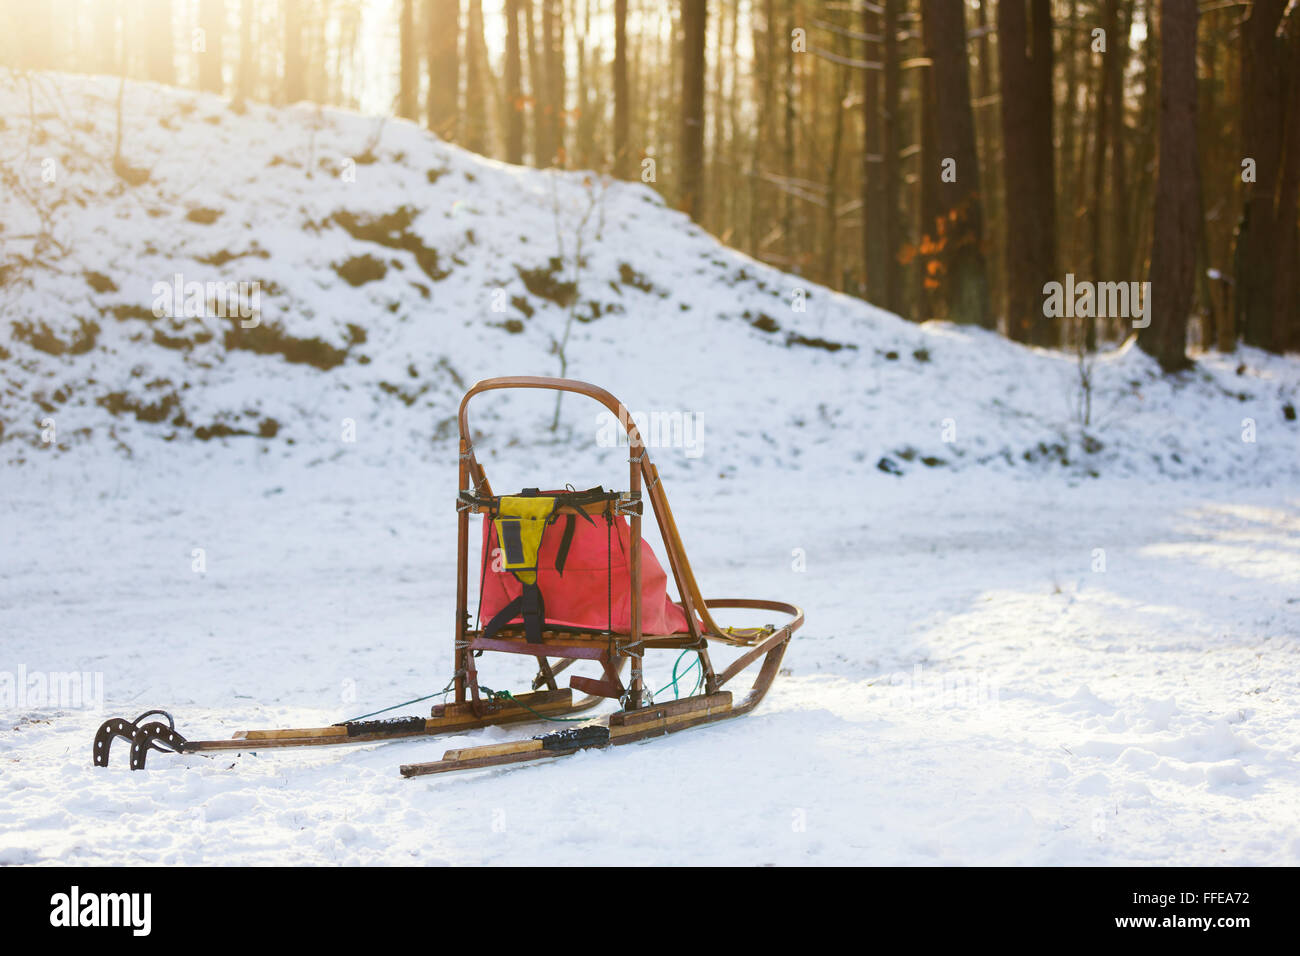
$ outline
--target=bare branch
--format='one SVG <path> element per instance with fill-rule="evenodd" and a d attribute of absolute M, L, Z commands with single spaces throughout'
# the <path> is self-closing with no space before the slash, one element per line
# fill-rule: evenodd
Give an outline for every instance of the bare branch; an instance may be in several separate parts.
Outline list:
<path fill-rule="evenodd" d="M 842 56 L 815 46 L 810 46 L 808 51 L 821 58 L 842 65 L 857 69 L 870 70 L 883 70 L 882 62 L 864 60 Z"/>

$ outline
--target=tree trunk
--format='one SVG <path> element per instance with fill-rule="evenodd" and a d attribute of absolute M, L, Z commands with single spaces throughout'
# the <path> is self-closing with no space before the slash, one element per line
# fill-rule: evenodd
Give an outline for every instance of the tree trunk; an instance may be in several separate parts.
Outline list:
<path fill-rule="evenodd" d="M 1082 193 L 1083 180 L 1075 177 L 1077 168 L 1074 164 L 1078 134 L 1077 122 L 1081 113 L 1086 112 L 1088 93 L 1087 85 L 1079 83 L 1077 67 L 1077 0 L 1068 0 L 1061 36 L 1061 51 L 1060 60 L 1063 66 L 1064 91 L 1063 110 L 1054 113 L 1056 136 L 1061 146 L 1054 154 L 1054 173 L 1057 185 L 1056 219 L 1058 226 L 1058 250 L 1066 262 L 1077 263 L 1077 219 L 1086 205 L 1086 194 Z"/>
<path fill-rule="evenodd" d="M 926 66 L 914 71 L 920 105 L 920 157 L 918 182 L 919 196 L 918 246 L 924 247 L 938 239 L 937 232 L 943 228 L 939 189 L 940 159 L 937 153 L 937 123 L 935 101 L 935 85 L 933 61 L 930 57 Z M 916 308 L 911 317 L 920 321 L 935 317 L 940 307 L 937 277 L 927 273 L 929 259 L 924 255 L 915 258 L 914 277 L 916 296 Z M 921 19 L 922 53 L 928 54 L 931 41 L 929 21 Z"/>
<path fill-rule="evenodd" d="M 566 85 L 564 67 L 564 21 L 561 0 L 539 0 L 542 10 L 541 25 L 541 58 L 544 71 L 542 91 L 536 100 L 541 114 L 535 161 L 538 166 L 563 165 L 564 147 L 564 107 Z"/>
<path fill-rule="evenodd" d="M 783 79 L 782 172 L 787 181 L 792 180 L 795 172 L 796 146 L 796 120 L 797 114 L 795 73 L 797 57 L 790 48 L 790 38 L 799 21 L 797 4 L 790 1 L 787 19 L 780 40 L 784 64 Z M 781 192 L 781 235 L 783 267 L 797 274 L 801 271 L 795 260 L 796 240 L 794 233 L 794 209 L 792 193 L 787 189 Z"/>
<path fill-rule="evenodd" d="M 296 103 L 304 98 L 304 74 L 301 0 L 284 0 L 284 38 L 283 95 L 287 103 Z"/>
<path fill-rule="evenodd" d="M 898 17 L 903 0 L 884 0 L 882 21 L 883 51 L 882 65 L 884 92 L 882 115 L 881 140 L 884 203 L 880 210 L 880 226 L 885 243 L 883 306 L 900 315 L 904 309 L 902 276 L 898 256 L 902 248 L 901 221 L 899 198 L 901 194 L 900 55 L 898 40 Z"/>
<path fill-rule="evenodd" d="M 531 165 L 542 166 L 540 158 L 542 154 L 541 145 L 545 137 L 542 112 L 545 84 L 545 68 L 539 48 L 533 3 L 529 0 L 520 0 L 520 13 L 524 26 L 524 32 L 521 41 L 528 55 L 528 95 L 526 99 L 529 113 L 527 137 L 531 145 L 529 154 Z"/>
<path fill-rule="evenodd" d="M 706 0 L 682 0 L 683 39 L 682 44 L 683 66 L 681 96 L 682 109 L 681 143 L 679 154 L 679 207 L 693 218 L 698 218 L 702 208 L 702 189 L 704 154 L 704 120 L 705 54 L 707 6 Z"/>
<path fill-rule="evenodd" d="M 414 0 L 402 0 L 400 12 L 399 45 L 400 68 L 397 114 L 402 118 L 415 121 L 418 117 L 418 100 L 419 72 L 414 10 Z"/>
<path fill-rule="evenodd" d="M 329 60 L 334 39 L 328 35 L 330 14 L 328 5 L 311 4 L 305 22 L 304 53 L 305 97 L 308 101 L 318 104 L 328 102 L 331 70 Z"/>
<path fill-rule="evenodd" d="M 864 74 L 863 125 L 863 244 L 865 277 L 863 295 L 869 301 L 883 305 L 890 255 L 882 222 L 886 205 L 897 200 L 886 192 L 883 136 L 884 124 L 882 94 L 883 81 L 882 70 L 867 69 Z M 881 11 L 870 5 L 863 6 L 862 27 L 866 35 L 880 35 L 882 28 Z M 883 51 L 883 42 L 874 48 Z"/>
<path fill-rule="evenodd" d="M 252 96 L 256 80 L 256 48 L 254 42 L 253 24 L 255 16 L 255 0 L 241 0 L 240 9 L 239 47 L 239 58 L 235 82 L 236 92 L 236 103 L 242 106 Z"/>
<path fill-rule="evenodd" d="M 551 48 L 549 61 L 550 67 L 549 76 L 551 89 L 552 115 L 552 127 L 555 146 L 555 164 L 561 167 L 567 166 L 566 145 L 566 96 L 567 90 L 565 48 L 565 20 L 563 12 L 562 0 L 546 0 L 554 9 L 554 42 Z"/>
<path fill-rule="evenodd" d="M 629 151 L 629 100 L 626 27 L 627 11 L 627 0 L 615 0 L 615 48 L 613 66 L 614 108 L 613 139 L 613 171 L 615 176 L 621 179 L 629 178 L 631 165 Z"/>
<path fill-rule="evenodd" d="M 756 0 L 752 15 L 752 42 L 754 53 L 754 96 L 758 112 L 757 127 L 752 142 L 749 163 L 748 251 L 755 257 L 761 257 L 764 237 L 771 227 L 765 213 L 764 193 L 761 187 L 762 160 L 772 128 L 774 112 L 775 45 L 777 32 L 774 0 L 763 0 L 761 19 Z"/>
<path fill-rule="evenodd" d="M 170 85 L 176 83 L 172 9 L 171 0 L 148 0 L 144 10 L 144 43 L 146 76 L 150 81 Z M 115 62 L 107 72 L 116 71 L 118 67 Z M 108 48 L 111 57 L 112 45 L 110 41 Z M 102 3 L 104 7 L 112 7 L 107 3 Z M 126 40 L 124 36 L 120 42 L 125 44 Z M 126 10 L 123 14 L 124 25 Z"/>
<path fill-rule="evenodd" d="M 594 143 L 593 121 L 594 115 L 591 99 L 593 91 L 587 81 L 588 59 L 586 39 L 590 32 L 590 0 L 584 0 L 581 22 L 576 0 L 569 0 L 569 18 L 574 27 L 575 62 L 576 69 L 575 90 L 577 100 L 575 106 L 574 153 L 579 168 L 590 169 L 595 165 L 591 160 Z"/>
<path fill-rule="evenodd" d="M 460 60 L 458 51 L 460 0 L 426 0 L 426 48 L 428 80 L 427 113 L 427 127 L 444 140 L 455 142 L 458 130 L 459 82 Z"/>
<path fill-rule="evenodd" d="M 1154 169 L 1156 137 L 1149 133 L 1157 126 L 1159 89 L 1158 25 L 1155 21 L 1155 7 L 1157 0 L 1142 0 L 1143 17 L 1147 32 L 1147 41 L 1142 44 L 1142 73 L 1143 91 L 1137 126 L 1142 132 L 1135 150 L 1135 184 L 1133 192 L 1136 197 L 1153 196 L 1155 187 Z M 1132 211 L 1128 233 L 1132 241 L 1130 273 L 1137 275 L 1146 275 L 1149 263 L 1149 244 L 1154 206 L 1153 202 L 1140 202 Z"/>
<path fill-rule="evenodd" d="M 1111 58 L 1119 52 L 1112 49 L 1112 44 L 1118 40 L 1118 0 L 1105 0 L 1103 27 L 1106 39 L 1106 49 L 1100 56 L 1096 86 L 1096 107 L 1094 117 L 1094 161 L 1092 171 L 1089 248 L 1089 268 L 1093 281 L 1102 281 L 1107 278 L 1103 261 L 1103 242 L 1106 219 L 1105 212 L 1108 141 L 1111 128 L 1109 113 L 1112 108 L 1118 108 L 1116 92 L 1112 88 L 1112 71 L 1109 65 Z M 1085 319 L 1085 348 L 1089 353 L 1096 350 L 1098 339 L 1097 320 L 1093 315 Z"/>
<path fill-rule="evenodd" d="M 203 50 L 198 55 L 198 72 L 199 88 L 203 91 L 221 94 L 224 90 L 223 73 L 223 52 L 222 45 L 225 23 L 225 7 L 224 0 L 201 0 L 199 8 L 199 20 L 200 28 L 203 32 Z"/>
<path fill-rule="evenodd" d="M 506 22 L 506 43 L 504 73 L 505 87 L 506 162 L 518 165 L 523 163 L 523 151 L 524 129 L 521 55 L 520 51 L 519 22 L 520 17 L 519 0 L 505 0 L 504 7 Z"/>
<path fill-rule="evenodd" d="M 1124 5 L 1122 0 L 1106 0 L 1107 55 L 1105 59 L 1107 96 L 1109 101 L 1108 111 L 1111 182 L 1110 228 L 1111 250 L 1107 279 L 1123 281 L 1132 266 L 1128 201 L 1127 127 L 1125 120 L 1124 78 L 1131 55 L 1129 35 L 1134 5 L 1133 0 Z"/>
<path fill-rule="evenodd" d="M 543 68 L 542 87 L 537 98 L 537 107 L 540 112 L 540 129 L 537 141 L 536 165 L 546 167 L 554 164 L 559 146 L 558 139 L 558 119 L 555 98 L 556 80 L 555 73 L 556 63 L 554 55 L 555 39 L 555 29 L 553 4 L 556 0 L 539 0 L 541 7 L 541 63 Z"/>
<path fill-rule="evenodd" d="M 1300 351 L 1300 84 L 1300 83 L 1300 4 L 1291 2 L 1276 35 L 1284 47 L 1284 62 L 1286 66 L 1286 81 L 1284 114 L 1286 118 L 1276 218 L 1279 224 L 1274 299 L 1277 308 L 1276 345 L 1278 351 Z"/>
<path fill-rule="evenodd" d="M 1000 0 L 997 9 L 998 41 L 1004 155 L 1003 168 L 1005 185 L 1007 334 L 1015 340 L 1048 347 L 1057 343 L 1057 330 L 1043 313 L 1043 287 L 1055 279 L 1056 262 L 1055 199 L 1052 147 L 1052 66 L 1050 0 L 1029 0 L 1032 28 L 1024 0 Z"/>
<path fill-rule="evenodd" d="M 1196 38 L 1197 0 L 1162 0 L 1160 50 L 1162 67 L 1158 137 L 1158 165 L 1147 319 L 1151 324 L 1139 331 L 1138 344 L 1169 373 L 1191 365 L 1186 356 L 1186 328 L 1194 293 L 1198 238 L 1200 229 L 1196 135 Z"/>
<path fill-rule="evenodd" d="M 727 4 L 723 2 L 716 18 L 714 45 L 715 52 L 712 79 L 712 102 L 706 106 L 706 114 L 711 120 L 706 138 L 708 152 L 707 177 L 702 188 L 707 201 L 701 205 L 696 218 L 721 237 L 725 230 L 725 203 L 728 192 L 721 180 L 724 158 L 722 152 L 726 143 L 724 99 L 726 67 L 728 57 L 724 55 L 727 14 Z M 706 79 L 706 91 L 710 85 Z"/>
<path fill-rule="evenodd" d="M 483 59 L 483 20 L 481 0 L 469 0 L 468 19 L 465 47 L 466 75 L 465 144 L 471 150 L 484 155 L 487 151 L 487 133 L 486 120 L 488 108 L 486 86 L 486 64 Z"/>
<path fill-rule="evenodd" d="M 834 67 L 836 75 L 836 94 L 832 109 L 834 118 L 829 157 L 826 173 L 826 213 L 822 271 L 822 282 L 834 290 L 842 287 L 841 277 L 837 273 L 839 186 L 841 157 L 846 117 L 845 103 L 848 97 L 850 81 L 849 67 L 838 65 Z M 846 57 L 849 52 L 843 33 L 836 36 L 837 53 Z M 720 192 L 726 188 L 719 182 L 718 187 Z"/>
<path fill-rule="evenodd" d="M 992 47 L 991 0 L 977 0 L 977 25 L 980 32 L 976 62 L 978 69 L 975 95 L 977 140 L 981 161 L 982 210 L 985 214 L 986 248 L 988 252 L 988 273 L 990 292 L 990 319 L 993 329 L 997 328 L 997 316 L 1004 312 L 1001 299 L 1004 282 L 1003 244 L 996 228 L 1002 208 L 1000 165 L 1001 149 L 1000 134 L 997 128 L 996 98 L 996 65 Z"/>
<path fill-rule="evenodd" d="M 1255 182 L 1244 184 L 1244 200 L 1234 257 L 1236 261 L 1236 314 L 1238 329 L 1247 344 L 1276 351 L 1281 349 L 1275 298 L 1276 285 L 1275 268 L 1280 229 L 1276 200 L 1282 159 L 1285 93 L 1283 45 L 1275 34 L 1288 0 L 1256 0 L 1242 26 L 1242 62 L 1241 93 L 1243 158 L 1255 161 Z"/>
<path fill-rule="evenodd" d="M 925 172 L 934 178 L 943 230 L 945 275 L 942 279 L 941 294 L 949 318 L 956 322 L 976 324 L 988 329 L 997 327 L 990 308 L 987 270 L 983 250 L 983 220 L 979 165 L 970 95 L 964 5 L 940 0 L 922 0 L 928 54 L 932 60 L 931 75 L 935 109 L 935 146 L 940 161 L 954 160 L 954 180 L 948 183 L 938 167 Z"/>

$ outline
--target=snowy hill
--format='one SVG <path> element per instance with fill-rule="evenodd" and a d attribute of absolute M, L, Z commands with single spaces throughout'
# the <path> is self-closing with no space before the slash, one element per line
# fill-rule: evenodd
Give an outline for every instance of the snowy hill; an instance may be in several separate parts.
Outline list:
<path fill-rule="evenodd" d="M 1082 474 L 1226 477 L 1256 483 L 1297 475 L 1300 424 L 1294 421 L 1300 366 L 1252 351 L 1205 359 L 1193 374 L 1168 381 L 1134 349 L 1107 354 L 1096 362 L 1089 423 L 1084 426 L 1079 369 L 1070 356 L 1028 350 L 987 333 L 940 324 L 918 326 L 755 262 L 716 243 L 644 186 L 505 166 L 446 145 L 412 124 L 313 108 L 233 110 L 224 99 L 129 82 L 123 100 L 122 159 L 114 171 L 117 83 L 110 78 L 38 76 L 31 91 L 38 131 L 32 136 L 26 83 L 7 76 L 0 85 L 3 146 L 26 188 L 0 196 L 3 456 L 15 464 L 49 448 L 40 421 L 53 416 L 59 449 L 109 433 L 127 450 L 143 442 L 258 436 L 278 448 L 335 440 L 341 419 L 351 419 L 384 445 L 427 452 L 429 440 L 449 437 L 456 400 L 466 384 L 497 373 L 559 374 L 552 346 L 575 308 L 567 375 L 613 385 L 635 407 L 711 410 L 713 448 L 730 460 L 903 473 L 931 467 L 1061 468 Z M 1243 441 L 1244 419 L 1253 420 L 1257 441 Z"/>
<path fill-rule="evenodd" d="M 272 109 L 138 83 L 125 85 L 122 159 L 114 172 L 116 80 L 39 75 L 32 87 L 0 74 L 0 153 L 19 178 L 0 197 L 0 864 L 422 864 L 459 863 L 1290 864 L 1300 863 L 1300 628 L 1299 361 L 1245 350 L 1168 379 L 1132 347 L 1096 359 L 1090 424 L 1081 423 L 1076 360 L 945 323 L 917 325 L 758 264 L 707 237 L 645 187 L 509 167 L 451 148 L 411 125 L 314 108 Z M 104 717 L 168 707 L 185 734 L 218 738 L 241 728 L 324 725 L 442 689 L 451 670 L 456 404 L 468 383 L 497 374 L 556 374 L 569 303 L 576 303 L 567 374 L 608 387 L 635 410 L 694 416 L 693 442 L 652 449 L 705 594 L 795 601 L 808 611 L 771 693 L 750 716 L 667 738 L 505 771 L 402 780 L 396 767 L 461 747 L 541 732 L 529 725 L 376 746 L 153 757 L 146 773 L 90 765 L 90 738 Z M 623 455 L 599 445 L 593 408 L 571 396 L 551 437 L 552 399 L 520 393 L 485 396 L 473 410 L 479 452 L 498 489 L 620 481 Z M 54 701 L 23 681 L 86 673 L 94 700 Z M 483 680 L 518 689 L 533 662 L 483 660 Z M 668 685 L 673 654 L 646 657 L 651 687 Z"/>

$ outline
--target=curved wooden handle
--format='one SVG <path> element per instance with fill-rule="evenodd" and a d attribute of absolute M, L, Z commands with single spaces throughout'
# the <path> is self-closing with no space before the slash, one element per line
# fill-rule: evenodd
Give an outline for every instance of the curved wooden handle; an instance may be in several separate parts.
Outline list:
<path fill-rule="evenodd" d="M 459 407 L 458 418 L 461 437 L 469 440 L 467 406 L 471 398 L 477 394 L 493 390 L 524 388 L 553 390 L 571 392 L 591 398 L 602 404 L 624 423 L 634 448 L 642 443 L 627 407 L 608 391 L 592 384 L 582 381 L 540 376 L 509 376 L 481 380 L 466 392 Z"/>

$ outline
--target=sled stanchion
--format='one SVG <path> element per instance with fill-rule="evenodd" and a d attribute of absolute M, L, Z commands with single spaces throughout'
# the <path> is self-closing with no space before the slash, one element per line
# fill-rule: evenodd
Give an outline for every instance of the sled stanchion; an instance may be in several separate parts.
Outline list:
<path fill-rule="evenodd" d="M 468 618 L 467 601 L 469 512 L 458 508 L 457 521 L 457 582 L 456 619 L 454 631 L 453 660 L 456 702 L 462 705 L 465 701 L 467 664 L 465 659 L 468 655 L 466 643 L 466 630 Z M 467 489 L 471 487 L 469 461 L 472 456 L 472 447 L 467 436 L 462 435 L 459 442 L 458 489 Z"/>
<path fill-rule="evenodd" d="M 629 565 L 631 607 L 631 639 L 628 645 L 638 648 L 636 656 L 632 658 L 632 670 L 628 706 L 632 709 L 640 708 L 642 702 L 644 685 L 644 674 L 641 587 L 641 516 L 638 512 L 630 517 L 630 543 L 628 559 Z M 639 499 L 641 490 L 641 463 L 646 454 L 643 442 L 634 424 L 629 421 L 628 426 L 630 448 L 629 461 L 630 493 Z"/>
<path fill-rule="evenodd" d="M 434 706 L 429 715 L 365 719 L 405 707 L 401 704 L 326 727 L 246 730 L 224 739 L 189 739 L 178 732 L 169 713 L 149 710 L 132 721 L 114 717 L 101 725 L 93 739 L 93 764 L 106 768 L 114 739 L 129 741 L 131 769 L 143 769 L 150 750 L 180 754 L 359 744 L 451 734 L 511 723 L 568 721 L 608 700 L 618 701 L 623 708 L 605 717 L 529 738 L 445 751 L 442 760 L 401 765 L 405 777 L 517 764 L 620 746 L 740 716 L 757 707 L 778 674 L 789 642 L 804 620 L 802 609 L 782 602 L 753 599 L 704 600 L 698 586 L 658 472 L 627 407 L 607 391 L 587 383 L 553 378 L 523 376 L 482 380 L 465 393 L 458 410 L 456 621 L 453 630 L 453 674 L 442 694 L 454 693 L 452 701 Z M 514 495 L 496 496 L 475 453 L 466 410 L 471 397 L 500 389 L 543 389 L 573 392 L 597 401 L 619 420 L 627 434 L 627 491 L 526 488 Z M 663 649 L 695 654 L 700 671 L 691 696 L 656 705 L 646 680 L 645 655 Z M 486 652 L 530 655 L 539 665 L 530 694 L 494 691 L 480 685 L 476 658 Z M 473 625 L 468 611 L 470 515 L 484 520 L 478 609 Z M 719 628 L 712 613 L 723 610 L 771 611 L 789 618 L 782 626 Z M 654 515 L 679 599 L 669 598 L 666 573 L 642 537 L 646 500 Z M 762 659 L 752 687 L 738 703 L 724 686 Z M 715 669 L 708 649 L 710 641 L 739 648 L 739 655 L 719 673 Z M 556 677 L 575 663 L 599 665 L 599 677 L 576 675 L 561 689 Z M 495 541 L 502 560 L 488 560 Z M 632 673 L 626 687 L 621 674 L 629 663 Z M 564 532 L 549 533 L 563 515 Z M 672 693 L 679 694 L 675 667 Z M 615 554 L 626 563 L 614 568 Z"/>

